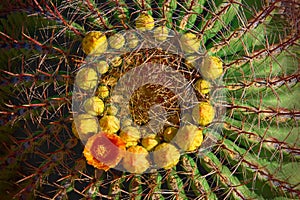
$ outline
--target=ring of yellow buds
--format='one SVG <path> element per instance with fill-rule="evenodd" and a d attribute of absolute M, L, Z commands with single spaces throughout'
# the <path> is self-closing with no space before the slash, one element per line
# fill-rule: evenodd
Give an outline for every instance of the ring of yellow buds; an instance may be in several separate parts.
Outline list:
<path fill-rule="evenodd" d="M 141 31 L 152 30 L 154 27 L 154 20 L 152 16 L 146 13 L 141 13 L 137 18 L 135 23 L 136 25 L 136 29 L 140 30 Z"/>
<path fill-rule="evenodd" d="M 116 133 L 120 128 L 120 122 L 118 118 L 112 115 L 107 115 L 103 117 L 99 120 L 99 122 L 101 131 L 103 131 L 109 133 Z"/>
<path fill-rule="evenodd" d="M 194 125 L 186 125 L 182 127 L 181 127 L 178 131 L 172 142 L 174 141 L 174 143 L 180 147 L 180 149 L 184 150 L 185 151 L 193 151 L 200 147 L 201 143 L 202 145 L 203 137 L 202 130 L 198 129 L 198 127 Z"/>
<path fill-rule="evenodd" d="M 84 151 L 84 155 L 89 163 L 97 168 L 107 170 L 113 167 L 121 166 L 129 172 L 134 173 L 143 173 L 152 165 L 158 168 L 170 169 L 178 164 L 180 156 L 180 148 L 184 151 L 194 151 L 199 148 L 203 140 L 202 130 L 199 129 L 198 125 L 205 126 L 209 124 L 213 121 L 215 113 L 214 108 L 207 102 L 200 102 L 193 110 L 192 115 L 185 113 L 180 120 L 177 114 L 168 117 L 170 124 L 174 124 L 174 127 L 169 127 L 156 133 L 156 129 L 152 127 L 151 131 L 142 129 L 135 128 L 134 125 L 138 121 L 133 122 L 136 116 L 129 117 L 121 106 L 119 110 L 114 103 L 123 103 L 125 98 L 123 93 L 126 87 L 118 90 L 119 94 L 114 94 L 109 88 L 114 88 L 123 72 L 120 75 L 114 71 L 122 69 L 130 69 L 143 62 L 143 52 L 138 52 L 138 54 L 132 54 L 128 57 L 124 54 L 106 54 L 102 61 L 96 60 L 98 65 L 94 66 L 94 71 L 87 70 L 84 75 L 78 75 L 81 79 L 79 87 L 86 90 L 91 89 L 97 89 L 96 96 L 88 99 L 84 103 L 84 109 L 91 115 L 97 116 L 101 115 L 103 116 L 99 121 L 97 129 L 93 130 L 93 135 L 88 140 L 86 147 Z M 165 27 L 158 27 L 154 29 L 154 21 L 153 17 L 145 13 L 141 13 L 136 20 L 136 32 L 112 35 L 107 41 L 104 34 L 98 36 L 98 38 L 92 34 L 88 34 L 83 43 L 83 51 L 88 54 L 96 51 L 95 47 L 97 42 L 104 42 L 105 52 L 108 45 L 113 49 L 119 49 L 118 52 L 131 48 L 135 48 L 140 43 L 139 38 L 144 39 L 141 35 L 141 31 L 153 30 L 151 33 L 155 41 L 159 41 L 164 44 L 164 40 L 168 39 L 168 36 L 172 37 L 172 32 Z M 200 40 L 194 33 L 186 33 L 180 37 L 180 42 L 182 50 L 188 55 L 184 62 L 180 61 L 184 68 L 192 69 L 199 66 L 202 74 L 201 78 L 194 83 L 194 89 L 198 91 L 197 98 L 205 97 L 198 94 L 209 94 L 211 86 L 209 81 L 218 77 L 223 73 L 222 64 L 218 58 L 212 56 L 203 58 L 197 54 L 201 45 Z M 80 127 L 87 135 L 92 122 L 90 121 L 86 121 L 88 122 Z M 122 126 L 119 119 L 115 116 L 119 113 L 121 118 L 128 117 L 128 119 L 122 119 Z M 89 47 L 87 43 L 89 36 L 94 42 Z M 180 128 L 175 128 L 179 123 L 185 125 Z M 104 78 L 99 81 L 97 74 Z M 105 74 L 109 69 L 111 73 Z M 103 101 L 107 103 L 104 107 Z M 200 66 L 199 61 L 203 61 Z M 197 126 L 189 124 L 195 124 L 196 121 Z M 150 163 L 150 157 L 153 158 Z M 100 133 L 96 134 L 100 129 Z"/>
<path fill-rule="evenodd" d="M 198 52 L 198 51 L 200 47 L 200 41 L 195 34 L 191 33 L 185 33 L 185 34 L 181 36 L 180 40 L 181 44 L 181 46 L 184 52 L 189 53 L 191 53 Z"/>
<path fill-rule="evenodd" d="M 148 152 L 144 147 L 140 146 L 131 146 L 131 147 L 127 149 L 126 153 L 122 161 L 122 164 L 123 166 L 128 172 L 133 173 L 142 173 L 144 172 L 148 169 L 150 165 L 147 156 L 148 158 L 149 153 Z"/>
<path fill-rule="evenodd" d="M 78 72 L 75 79 L 75 85 L 84 90 L 91 90 L 95 88 L 97 86 L 98 82 L 98 77 L 97 73 L 94 69 L 90 68 L 84 68 L 79 71 Z"/>
<path fill-rule="evenodd" d="M 153 154 L 154 162 L 158 168 L 160 168 L 169 169 L 177 165 L 178 161 L 179 163 L 180 154 L 176 147 L 173 145 L 169 143 L 163 143 L 159 145 L 154 149 Z"/>
<path fill-rule="evenodd" d="M 106 36 L 101 32 L 99 31 L 90 31 L 92 32 L 88 32 L 83 39 L 82 44 L 82 49 L 85 54 L 89 55 L 91 54 L 96 55 L 100 55 L 106 51 L 108 45 Z"/>
<path fill-rule="evenodd" d="M 210 82 L 207 81 L 202 79 L 199 79 L 195 84 L 195 86 L 194 86 L 196 90 L 197 91 L 201 94 L 208 94 L 210 91 L 211 86 Z"/>
<path fill-rule="evenodd" d="M 195 122 L 202 126 L 205 126 L 209 124 L 213 121 L 215 115 L 215 111 L 213 107 L 210 103 L 206 102 L 200 102 L 199 104 L 194 107 L 192 112 L 192 116 Z"/>
<path fill-rule="evenodd" d="M 84 108 L 87 113 L 94 116 L 97 116 L 102 114 L 104 110 L 104 104 L 102 100 L 100 98 L 96 97 L 90 97 L 92 98 L 88 98 L 84 103 Z"/>
<path fill-rule="evenodd" d="M 95 168 L 102 169 L 106 171 L 116 166 L 120 162 L 124 155 L 125 151 L 126 150 L 124 141 L 118 136 L 114 134 L 110 134 L 103 132 L 101 132 L 89 138 L 85 146 L 83 153 L 87 161 L 87 163 L 95 167 Z"/>
<path fill-rule="evenodd" d="M 204 58 L 202 66 L 200 68 L 201 75 L 206 79 L 210 79 L 213 80 L 218 78 L 222 75 L 223 71 L 223 65 L 221 59 L 217 58 L 219 57 L 211 56 L 209 56 Z"/>
<path fill-rule="evenodd" d="M 124 142 L 125 140 L 126 146 L 127 147 L 132 146 L 136 146 L 138 144 L 138 140 L 139 140 L 141 136 L 140 132 L 137 128 L 130 126 L 128 126 L 123 129 L 121 129 L 120 136 L 121 137 Z"/>

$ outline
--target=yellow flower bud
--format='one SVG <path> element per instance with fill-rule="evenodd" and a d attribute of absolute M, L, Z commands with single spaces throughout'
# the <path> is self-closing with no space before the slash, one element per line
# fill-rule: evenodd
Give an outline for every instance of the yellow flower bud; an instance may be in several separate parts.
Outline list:
<path fill-rule="evenodd" d="M 213 121 L 215 113 L 215 111 L 213 107 L 210 103 L 206 102 L 201 102 L 193 108 L 192 115 L 195 122 L 202 126 L 205 126 L 209 124 Z"/>
<path fill-rule="evenodd" d="M 132 146 L 127 150 L 122 162 L 123 166 L 128 172 L 133 173 L 142 173 L 148 169 L 150 165 L 148 159 L 147 160 L 148 154 L 148 153 L 146 149 L 140 146 Z"/>
<path fill-rule="evenodd" d="M 124 36 L 118 33 L 115 34 L 110 37 L 109 38 L 109 43 L 110 47 L 114 48 L 115 49 L 119 49 L 123 47 L 125 43 L 125 39 Z"/>
<path fill-rule="evenodd" d="M 182 49 L 187 53 L 193 53 L 198 51 L 200 47 L 200 41 L 195 34 L 191 33 L 185 33 L 185 34 L 181 36 L 180 40 Z"/>
<path fill-rule="evenodd" d="M 146 150 L 149 151 L 153 149 L 153 148 L 159 144 L 159 140 L 157 139 L 155 134 L 152 134 L 148 135 L 142 139 L 142 143 L 143 147 L 145 147 Z"/>
<path fill-rule="evenodd" d="M 99 122 L 100 124 L 101 131 L 103 131 L 109 133 L 116 133 L 120 128 L 120 123 L 119 119 L 114 116 L 110 115 L 105 115 L 107 116 L 102 117 Z"/>
<path fill-rule="evenodd" d="M 163 26 L 161 26 L 156 28 L 155 28 L 153 32 L 154 36 L 154 38 L 160 41 L 165 41 L 167 39 L 169 32 L 168 28 Z"/>
<path fill-rule="evenodd" d="M 204 94 L 208 94 L 210 91 L 211 86 L 210 82 L 207 81 L 202 79 L 199 79 L 195 84 L 195 88 L 199 93 Z"/>
<path fill-rule="evenodd" d="M 169 169 L 177 165 L 178 161 L 179 163 L 180 154 L 176 147 L 173 145 L 169 143 L 162 143 L 156 147 L 153 153 L 154 155 L 154 162 L 157 166 L 159 168 Z"/>
<path fill-rule="evenodd" d="M 222 75 L 223 71 L 223 65 L 221 59 L 220 59 L 217 57 L 213 56 L 209 56 L 204 58 L 202 66 L 200 68 L 201 75 L 206 79 L 210 79 L 213 80 L 218 78 Z"/>
<path fill-rule="evenodd" d="M 104 109 L 104 104 L 102 100 L 97 97 L 90 97 L 92 98 L 88 98 L 84 103 L 84 108 L 87 113 L 91 115 L 98 116 L 96 115 L 101 115 L 103 113 Z"/>
<path fill-rule="evenodd" d="M 91 90 L 95 88 L 97 86 L 98 82 L 98 77 L 97 73 L 94 69 L 90 68 L 84 68 L 79 71 L 78 72 L 75 79 L 75 85 L 84 90 Z"/>
<path fill-rule="evenodd" d="M 108 97 L 109 95 L 109 88 L 107 86 L 103 85 L 101 86 L 99 86 L 97 91 L 98 97 L 101 97 L 99 98 L 104 99 Z"/>
<path fill-rule="evenodd" d="M 141 13 L 143 14 L 140 14 L 136 20 L 136 29 L 140 30 L 141 31 L 152 30 L 154 27 L 154 21 L 153 17 L 145 13 Z"/>
<path fill-rule="evenodd" d="M 137 128 L 130 126 L 128 126 L 121 130 L 120 135 L 121 139 L 126 142 L 126 147 L 133 146 L 137 145 L 138 141 L 139 140 L 141 136 L 140 132 Z"/>
<path fill-rule="evenodd" d="M 176 134 L 178 130 L 177 128 L 173 127 L 168 127 L 164 130 L 163 135 L 164 139 L 166 142 L 170 142 L 174 137 Z"/>
<path fill-rule="evenodd" d="M 87 33 L 82 42 L 82 49 L 84 53 L 88 55 L 91 54 L 100 55 L 106 51 L 108 46 L 106 37 L 102 32 L 98 31 L 92 31 Z"/>
<path fill-rule="evenodd" d="M 193 151 L 197 149 L 201 144 L 203 140 L 202 130 L 199 130 L 197 126 L 193 125 L 185 125 L 179 129 L 174 139 L 174 141 L 182 150 L 187 151 Z"/>
<path fill-rule="evenodd" d="M 107 62 L 103 60 L 102 60 L 97 64 L 96 68 L 97 72 L 101 74 L 104 74 L 109 70 L 109 66 Z"/>
<path fill-rule="evenodd" d="M 80 114 L 74 118 L 74 129 L 73 131 L 75 135 L 86 135 L 91 133 L 94 134 L 98 132 L 99 128 L 99 126 L 97 118 L 89 114 Z"/>

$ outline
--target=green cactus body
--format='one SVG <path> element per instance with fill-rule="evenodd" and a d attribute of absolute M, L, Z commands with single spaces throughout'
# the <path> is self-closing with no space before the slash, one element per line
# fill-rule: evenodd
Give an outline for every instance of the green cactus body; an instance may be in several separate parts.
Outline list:
<path fill-rule="evenodd" d="M 175 0 L 170 0 L 166 1 L 162 0 L 159 0 L 158 3 L 160 10 L 163 21 L 164 19 L 163 25 L 165 25 L 169 28 L 171 29 L 173 27 L 172 20 L 173 20 L 172 17 L 174 11 L 176 10 L 177 6 L 177 1 Z"/>
<path fill-rule="evenodd" d="M 147 195 L 145 195 L 145 199 L 152 199 L 159 200 L 163 200 L 165 199 L 162 193 L 164 192 L 162 190 L 161 192 L 162 183 L 164 182 L 163 179 L 162 175 L 160 173 L 156 172 L 157 173 L 152 173 L 147 176 L 147 178 L 149 181 L 149 191 Z"/>
<path fill-rule="evenodd" d="M 188 177 L 192 190 L 195 194 L 197 198 L 202 198 L 213 199 L 211 200 L 217 199 L 217 197 L 212 191 L 206 179 L 202 176 L 197 167 L 197 164 L 193 158 L 187 155 L 183 157 L 182 158 L 182 165 L 184 169 L 185 172 L 189 174 L 189 177 Z"/>
<path fill-rule="evenodd" d="M 201 161 L 202 164 L 208 169 L 212 169 L 216 173 L 212 176 L 215 176 L 215 180 L 224 186 L 225 187 L 221 189 L 223 189 L 231 191 L 227 194 L 229 195 L 234 199 L 247 199 L 252 198 L 257 199 L 258 197 L 255 193 L 251 192 L 245 185 L 241 184 L 241 183 L 238 178 L 232 175 L 231 172 L 228 167 L 222 165 L 222 164 L 216 156 L 210 152 L 205 155 L 205 156 Z"/>
<path fill-rule="evenodd" d="M 120 179 L 113 180 L 109 185 L 109 189 L 108 196 L 109 196 L 117 200 L 121 200 L 122 198 L 121 193 L 123 185 L 122 184 L 124 180 L 125 182 L 125 179 L 123 178 L 118 178 Z M 123 174 L 124 176 L 126 175 L 124 174 Z"/>
<path fill-rule="evenodd" d="M 173 169 L 169 175 L 168 173 L 167 182 L 168 187 L 174 194 L 173 193 L 170 197 L 172 198 L 181 199 L 187 199 L 187 197 L 184 190 L 183 189 L 184 185 L 183 182 L 178 175 Z"/>
<path fill-rule="evenodd" d="M 131 199 L 135 199 L 138 200 L 143 199 L 143 192 L 142 183 L 143 185 L 141 177 L 137 176 L 135 176 L 135 178 L 134 176 L 130 182 L 129 187 L 130 197 Z"/>
<path fill-rule="evenodd" d="M 129 9 L 125 1 L 124 0 L 120 0 L 118 1 L 113 1 L 109 3 L 112 5 L 110 5 L 113 10 L 113 8 L 117 8 L 114 12 L 113 14 L 113 18 L 114 20 L 118 20 L 122 25 L 125 28 L 127 28 L 128 24 L 128 20 L 130 16 L 129 15 Z"/>
<path fill-rule="evenodd" d="M 0 187 L 1 199 L 181 199 L 297 199 L 300 195 L 300 139 L 299 135 L 300 103 L 300 84 L 299 11 L 299 4 L 295 1 L 238 0 L 234 1 L 212 0 L 136 0 L 80 1 L 2 1 L 0 7 L 0 140 L 1 148 L 0 171 Z M 174 88 L 168 90 L 160 85 L 162 81 L 155 81 L 160 86 L 137 87 L 130 98 L 129 113 L 121 106 L 130 90 L 138 83 L 130 80 L 117 96 L 113 94 L 120 78 L 150 62 L 169 66 L 188 81 L 187 85 L 182 82 Z M 107 167 L 104 162 L 93 157 L 92 150 L 99 153 L 100 160 L 106 157 L 108 142 L 89 151 L 85 150 L 88 139 L 102 132 L 123 150 L 143 148 L 145 168 L 139 169 L 131 164 L 140 160 L 124 159 L 121 150 L 114 164 Z M 191 125 L 203 133 L 203 138 L 187 152 L 181 148 L 190 142 L 189 131 L 178 139 L 177 130 Z M 191 86 L 195 91 L 197 99 L 187 106 L 181 106 L 178 102 L 191 100 L 190 96 L 184 98 L 188 90 L 186 86 Z M 162 50 L 173 38 L 179 54 Z M 195 110 L 199 117 L 181 111 L 190 111 L 204 104 L 209 105 L 209 109 Z M 151 110 L 155 103 L 161 106 L 163 111 L 173 114 L 160 117 L 160 110 Z M 148 36 L 149 41 L 158 45 L 158 49 L 149 49 L 145 41 Z M 183 93 L 175 94 L 175 90 L 184 85 Z M 155 148 L 163 150 L 163 155 L 155 154 Z M 155 77 L 156 67 L 147 77 Z M 209 65 L 212 59 L 217 63 L 215 68 Z M 126 133 L 129 129 L 136 130 L 137 134 Z M 180 79 L 168 71 L 173 76 L 172 83 Z M 125 167 L 133 171 L 146 173 L 130 173 Z M 154 125 L 164 123 L 159 129 Z M 138 96 L 152 92 L 150 96 Z M 95 92 L 93 99 L 88 95 Z M 149 123 L 153 117 L 156 123 Z"/>

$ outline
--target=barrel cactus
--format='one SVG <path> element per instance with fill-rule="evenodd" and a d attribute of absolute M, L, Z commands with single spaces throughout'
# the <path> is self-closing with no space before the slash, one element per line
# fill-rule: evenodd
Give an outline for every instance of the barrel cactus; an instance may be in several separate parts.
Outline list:
<path fill-rule="evenodd" d="M 1 171 L 0 187 L 1 199 L 294 199 L 300 197 L 300 138 L 299 133 L 300 105 L 299 70 L 300 60 L 299 3 L 293 0 L 282 1 L 246 0 L 227 1 L 217 0 L 160 0 L 156 1 L 146 0 L 109 0 L 105 2 L 88 0 L 84 1 L 5 1 L 1 3 L 0 33 L 1 37 L 0 50 L 1 73 L 0 77 Z M 174 87 L 161 86 L 162 82 L 146 83 L 138 88 L 132 79 L 153 78 L 160 68 L 168 72 Z M 173 38 L 178 38 L 176 47 L 182 54 L 167 51 L 164 47 Z M 159 64 L 138 71 L 139 67 L 149 61 Z M 126 76 L 133 68 L 141 76 Z M 122 77 L 127 87 L 117 87 Z M 158 48 L 151 48 L 145 44 L 146 39 Z M 190 98 L 187 87 L 191 88 L 195 98 Z M 175 93 L 182 86 L 185 92 Z M 191 107 L 179 104 L 189 102 Z M 184 85 L 180 78 L 187 79 Z M 110 146 L 119 147 L 116 151 Z"/>

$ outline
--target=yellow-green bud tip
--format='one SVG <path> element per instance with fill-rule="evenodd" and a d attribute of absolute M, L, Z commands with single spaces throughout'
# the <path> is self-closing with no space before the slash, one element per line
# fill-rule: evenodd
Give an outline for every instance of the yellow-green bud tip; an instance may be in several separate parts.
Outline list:
<path fill-rule="evenodd" d="M 169 142 L 173 139 L 176 134 L 178 130 L 177 128 L 173 127 L 169 127 L 165 129 L 163 133 L 164 140 L 167 142 Z"/>
<path fill-rule="evenodd" d="M 156 147 L 153 153 L 154 155 L 154 163 L 160 168 L 169 169 L 177 165 L 178 161 L 179 163 L 180 154 L 176 147 L 173 145 L 169 143 L 162 143 Z"/>
<path fill-rule="evenodd" d="M 211 86 L 210 82 L 207 81 L 202 79 L 199 79 L 195 84 L 195 89 L 201 94 L 208 94 L 210 91 Z"/>
<path fill-rule="evenodd" d="M 191 33 L 185 33 L 185 34 L 181 36 L 180 40 L 181 44 L 181 46 L 184 52 L 189 53 L 193 53 L 198 51 L 200 47 L 200 41 L 195 34 Z"/>
<path fill-rule="evenodd" d="M 97 72 L 101 74 L 105 74 L 109 69 L 109 66 L 107 62 L 103 60 L 99 61 L 99 62 L 96 67 Z"/>
<path fill-rule="evenodd" d="M 215 111 L 213 107 L 210 103 L 206 102 L 201 102 L 193 108 L 192 115 L 195 122 L 202 126 L 205 126 L 209 124 L 213 121 L 215 113 Z"/>
<path fill-rule="evenodd" d="M 223 71 L 223 65 L 221 59 L 217 57 L 214 56 L 204 57 L 203 65 L 200 68 L 201 74 L 205 79 L 209 79 L 213 80 L 218 78 L 222 75 Z"/>
<path fill-rule="evenodd" d="M 159 141 L 156 137 L 156 135 L 155 134 L 151 134 L 149 135 L 144 138 L 143 137 L 142 143 L 143 147 L 149 151 L 153 149 L 154 147 L 158 145 Z"/>
<path fill-rule="evenodd" d="M 94 134 L 98 132 L 99 128 L 99 126 L 97 118 L 89 114 L 80 114 L 74 118 L 74 125 L 72 128 L 73 131 L 75 135 L 79 136 L 81 135 L 85 135 L 90 133 Z"/>
<path fill-rule="evenodd" d="M 98 31 L 92 31 L 87 33 L 82 42 L 82 49 L 84 53 L 88 55 L 91 54 L 96 55 L 100 55 L 106 51 L 108 46 L 106 37 L 102 32 Z"/>
<path fill-rule="evenodd" d="M 123 47 L 125 43 L 125 39 L 124 36 L 118 33 L 115 34 L 110 37 L 109 38 L 109 43 L 110 47 L 114 48 L 115 49 L 119 49 Z"/>
<path fill-rule="evenodd" d="M 100 115 L 103 113 L 104 109 L 104 104 L 102 100 L 97 97 L 90 97 L 92 98 L 88 98 L 84 103 L 84 108 L 87 113 L 95 116 Z"/>
<path fill-rule="evenodd" d="M 79 71 L 78 72 L 75 79 L 75 85 L 84 90 L 90 90 L 94 89 L 97 85 L 98 81 L 98 77 L 97 73 L 94 69 L 90 68 L 84 68 Z"/>
<path fill-rule="evenodd" d="M 155 28 L 153 32 L 154 36 L 154 38 L 160 41 L 165 41 L 167 39 L 169 31 L 167 27 L 161 26 L 156 28 Z"/>
<path fill-rule="evenodd" d="M 148 151 L 144 148 L 141 146 L 132 146 L 127 150 L 122 162 L 124 168 L 131 173 L 142 173 L 148 169 L 150 165 L 149 162 L 147 158 L 148 154 Z"/>
<path fill-rule="evenodd" d="M 136 29 L 140 30 L 141 31 L 152 30 L 154 27 L 154 20 L 152 16 L 145 13 L 141 13 L 143 14 L 140 14 L 136 20 Z"/>
<path fill-rule="evenodd" d="M 179 129 L 174 139 L 175 142 L 182 150 L 187 151 L 193 151 L 197 149 L 201 144 L 203 140 L 202 130 L 198 129 L 198 127 L 194 125 L 185 125 Z"/>
<path fill-rule="evenodd" d="M 118 118 L 114 116 L 110 115 L 105 115 L 107 116 L 102 117 L 99 122 L 100 124 L 101 131 L 103 131 L 109 133 L 116 133 L 120 128 L 120 122 Z"/>
<path fill-rule="evenodd" d="M 122 139 L 122 140 L 126 142 L 126 147 L 133 146 L 137 145 L 138 141 L 139 140 L 141 135 L 139 130 L 137 128 L 130 126 L 128 126 L 121 130 L 120 136 Z"/>
<path fill-rule="evenodd" d="M 101 97 L 99 98 L 104 99 L 108 97 L 109 95 L 109 88 L 107 86 L 103 85 L 101 86 L 99 86 L 97 90 L 98 97 Z"/>

